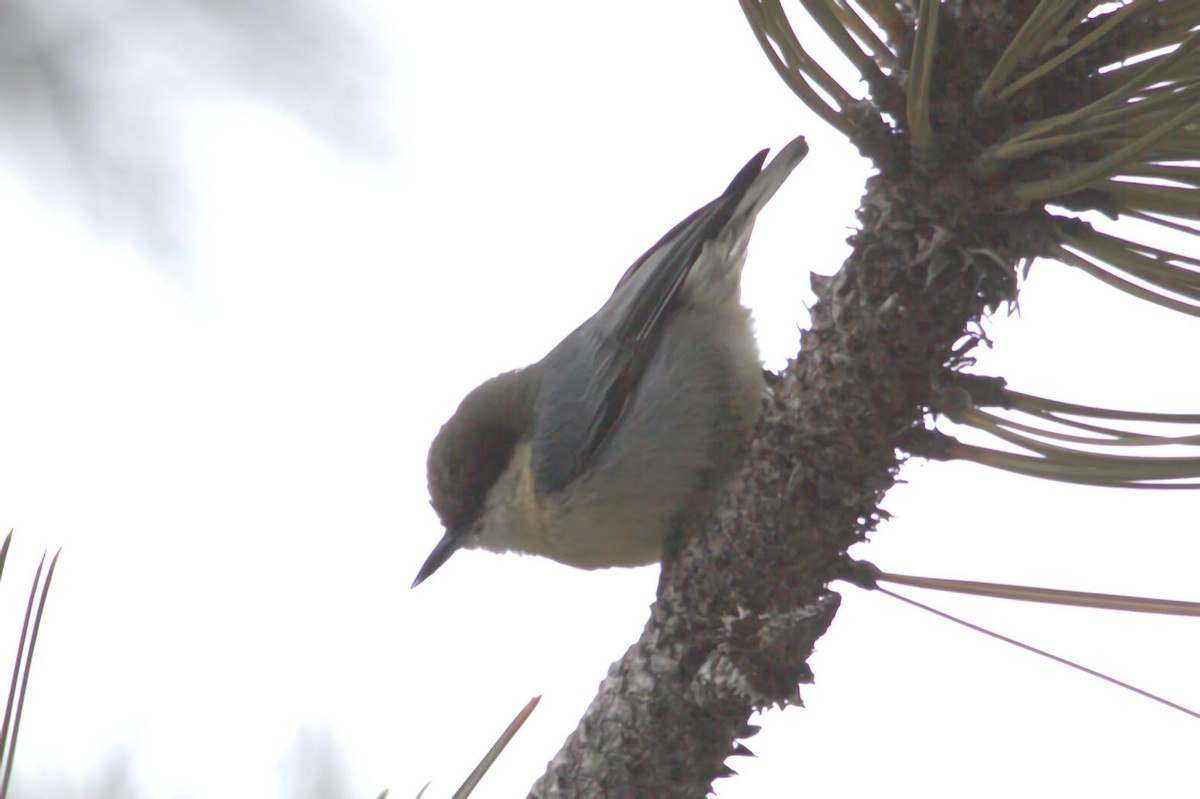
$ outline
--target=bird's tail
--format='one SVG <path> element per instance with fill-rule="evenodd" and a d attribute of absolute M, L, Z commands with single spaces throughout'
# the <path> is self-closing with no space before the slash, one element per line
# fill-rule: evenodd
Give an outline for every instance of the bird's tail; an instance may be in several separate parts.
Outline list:
<path fill-rule="evenodd" d="M 757 216 L 809 151 L 804 136 L 799 136 L 783 147 L 775 158 L 764 166 L 768 150 L 761 151 L 745 165 L 714 204 L 725 203 L 724 220 L 720 233 L 704 245 L 704 253 L 698 259 L 688 278 L 692 299 L 718 304 L 739 296 L 741 271 L 745 262 L 746 250 Z"/>
<path fill-rule="evenodd" d="M 734 225 L 746 219 L 752 221 L 775 194 L 798 164 L 804 159 L 808 152 L 808 146 L 803 136 L 798 136 L 782 148 L 776 156 L 752 178 L 751 183 L 741 198 L 733 215 Z M 768 151 L 764 150 L 735 178 L 727 191 L 734 190 L 739 181 L 745 179 L 744 174 L 756 160 L 761 164 Z"/>

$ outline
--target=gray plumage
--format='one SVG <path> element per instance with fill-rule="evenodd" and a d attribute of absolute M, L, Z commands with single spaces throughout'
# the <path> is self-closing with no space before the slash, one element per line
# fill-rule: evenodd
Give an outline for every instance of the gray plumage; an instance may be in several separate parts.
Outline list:
<path fill-rule="evenodd" d="M 749 161 L 720 196 L 679 223 L 629 268 L 605 305 L 536 364 L 491 379 L 470 393 L 433 441 L 428 460 L 429 493 L 446 532 L 416 577 L 415 586 L 431 574 L 456 550 L 463 547 L 539 554 L 581 568 L 643 565 L 660 559 L 664 536 L 682 512 L 708 508 L 730 476 L 759 415 L 764 387 L 749 311 L 740 304 L 740 276 L 755 217 L 808 151 L 802 136 L 787 144 L 765 168 L 766 149 Z"/>

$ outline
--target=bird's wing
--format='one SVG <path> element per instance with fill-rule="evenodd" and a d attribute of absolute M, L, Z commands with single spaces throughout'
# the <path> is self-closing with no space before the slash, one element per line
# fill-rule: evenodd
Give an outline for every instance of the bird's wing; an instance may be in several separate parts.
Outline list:
<path fill-rule="evenodd" d="M 541 497 L 560 491 L 585 471 L 601 451 L 652 360 L 666 328 L 677 309 L 680 290 L 707 243 L 719 237 L 735 218 L 753 217 L 787 175 L 789 167 L 764 191 L 755 186 L 763 172 L 767 150 L 760 151 L 742 168 L 722 195 L 682 220 L 629 268 L 606 304 L 544 359 L 543 383 L 539 394 L 532 454 L 536 493 Z M 792 144 L 795 165 L 803 155 L 794 151 L 804 143 Z"/>

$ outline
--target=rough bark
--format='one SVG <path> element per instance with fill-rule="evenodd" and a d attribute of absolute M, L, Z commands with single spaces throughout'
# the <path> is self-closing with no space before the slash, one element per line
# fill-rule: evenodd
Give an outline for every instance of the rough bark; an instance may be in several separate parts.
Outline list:
<path fill-rule="evenodd" d="M 1010 120 L 987 119 L 969 112 L 972 96 L 998 53 L 1032 5 L 1028 1 L 944 5 L 933 97 L 937 148 L 916 165 L 903 129 L 867 125 L 858 143 L 881 170 L 869 181 L 858 214 L 862 228 L 851 237 L 853 253 L 834 277 L 812 279 L 818 302 L 811 310 L 812 328 L 802 334 L 800 353 L 772 382 L 773 397 L 739 481 L 729 488 L 716 518 L 696 520 L 665 559 L 657 599 L 641 638 L 611 669 L 591 707 L 530 794 L 537 797 L 699 797 L 708 794 L 714 779 L 731 774 L 725 760 L 744 751 L 738 741 L 756 732 L 747 720 L 756 709 L 801 703 L 797 685 L 812 680 L 806 660 L 837 609 L 839 597 L 826 587 L 844 566 L 844 553 L 886 516 L 879 502 L 894 482 L 907 437 L 920 430 L 948 375 L 968 361 L 982 315 L 1015 297 L 1017 263 L 1042 251 L 1046 218 L 1042 207 L 1012 208 L 992 181 L 970 174 L 967 166 Z M 889 92 L 876 92 L 875 103 L 892 118 L 904 120 L 902 72 Z"/>

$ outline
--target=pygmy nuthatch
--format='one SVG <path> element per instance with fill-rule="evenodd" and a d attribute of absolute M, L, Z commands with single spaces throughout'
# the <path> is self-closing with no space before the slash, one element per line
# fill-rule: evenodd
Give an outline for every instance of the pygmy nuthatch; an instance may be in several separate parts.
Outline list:
<path fill-rule="evenodd" d="M 665 536 L 682 515 L 709 508 L 736 467 L 761 411 L 764 385 L 749 312 L 740 302 L 740 280 L 747 244 L 757 215 L 808 151 L 804 138 L 798 136 L 764 167 L 767 149 L 750 159 L 721 195 L 680 222 L 629 268 L 604 306 L 537 363 L 492 378 L 471 392 L 432 442 L 427 469 L 432 503 L 446 530 L 419 572 L 414 587 L 432 574 L 460 547 L 532 553 L 583 569 L 643 565 L 660 560 Z"/>

